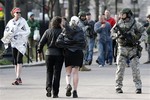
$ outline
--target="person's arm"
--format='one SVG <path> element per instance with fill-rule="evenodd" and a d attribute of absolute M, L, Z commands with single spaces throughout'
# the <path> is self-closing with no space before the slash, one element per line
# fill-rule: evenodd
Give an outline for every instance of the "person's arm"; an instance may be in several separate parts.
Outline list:
<path fill-rule="evenodd" d="M 147 37 L 148 37 L 146 31 L 144 27 L 141 23 L 137 22 L 136 23 L 136 31 L 135 35 L 136 33 L 135 38 L 140 38 L 139 41 L 141 42 L 146 41 Z"/>
<path fill-rule="evenodd" d="M 47 37 L 48 33 L 48 30 L 46 30 L 43 35 L 39 42 L 37 51 L 39 52 L 37 53 L 41 53 L 45 44 L 48 42 L 48 35 Z"/>
<path fill-rule="evenodd" d="M 4 34 L 1 40 L 4 44 L 6 50 L 8 47 L 9 42 L 10 43 L 13 36 L 14 36 L 14 32 L 11 30 L 13 29 L 12 25 L 13 27 L 11 19 L 7 24 L 4 31 Z"/>
<path fill-rule="evenodd" d="M 40 26 L 39 21 L 36 21 L 36 26 L 38 30 L 40 30 Z"/>
<path fill-rule="evenodd" d="M 111 31 L 110 29 L 112 39 L 116 39 L 118 36 L 118 29 L 116 27 L 117 24 L 115 24 L 111 29 Z"/>
<path fill-rule="evenodd" d="M 96 33 L 100 33 L 102 30 L 102 28 L 99 22 L 97 24 L 96 22 L 94 26 L 94 30 Z"/>
<path fill-rule="evenodd" d="M 81 22 L 79 22 L 78 25 L 81 29 L 82 27 L 83 32 L 87 32 L 86 31 L 89 26 L 85 25 Z"/>

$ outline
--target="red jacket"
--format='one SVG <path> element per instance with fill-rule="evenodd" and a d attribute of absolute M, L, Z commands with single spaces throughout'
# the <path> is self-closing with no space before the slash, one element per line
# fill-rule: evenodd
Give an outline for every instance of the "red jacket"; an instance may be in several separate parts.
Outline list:
<path fill-rule="evenodd" d="M 114 26 L 116 22 L 114 18 L 111 17 L 108 19 L 105 20 L 108 21 L 110 24 L 112 28 Z"/>

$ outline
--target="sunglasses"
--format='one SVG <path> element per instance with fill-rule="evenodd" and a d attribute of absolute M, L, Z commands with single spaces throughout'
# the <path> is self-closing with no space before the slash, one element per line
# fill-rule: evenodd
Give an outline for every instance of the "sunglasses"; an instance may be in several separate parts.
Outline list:
<path fill-rule="evenodd" d="M 16 12 L 17 14 L 21 14 L 21 12 Z"/>

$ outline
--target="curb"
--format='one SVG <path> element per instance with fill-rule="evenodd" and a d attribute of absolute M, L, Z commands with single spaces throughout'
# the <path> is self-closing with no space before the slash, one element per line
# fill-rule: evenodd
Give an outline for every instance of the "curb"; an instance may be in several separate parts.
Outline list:
<path fill-rule="evenodd" d="M 43 61 L 39 62 L 27 63 L 23 64 L 23 67 L 32 67 L 41 66 L 45 66 L 45 61 Z M 0 69 L 13 68 L 14 68 L 14 65 L 2 65 L 1 64 Z"/>
<path fill-rule="evenodd" d="M 45 66 L 46 65 L 44 59 L 43 61 L 30 63 L 25 63 L 24 62 L 23 67 L 32 67 L 41 66 Z M 0 65 L 0 69 L 13 68 L 14 68 L 14 65 Z M 98 51 L 98 49 L 94 49 L 94 53 L 97 53 Z"/>

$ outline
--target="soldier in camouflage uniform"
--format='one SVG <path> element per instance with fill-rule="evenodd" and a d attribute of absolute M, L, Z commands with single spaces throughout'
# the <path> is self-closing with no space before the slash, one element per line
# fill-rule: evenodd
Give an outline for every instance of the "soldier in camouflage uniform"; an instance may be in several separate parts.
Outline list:
<path fill-rule="evenodd" d="M 117 64 L 116 77 L 116 92 L 119 93 L 123 93 L 122 89 L 123 83 L 122 83 L 124 75 L 125 68 L 127 65 L 127 61 L 129 58 L 130 62 L 130 67 L 132 68 L 133 80 L 135 84 L 136 89 L 136 93 L 138 94 L 142 93 L 141 87 L 142 89 L 142 84 L 140 76 L 140 71 L 138 66 L 139 62 L 139 53 L 141 52 L 138 52 L 141 46 L 139 45 L 139 41 L 143 41 L 146 35 L 144 27 L 134 19 L 132 11 L 128 8 L 126 8 L 121 11 L 120 16 L 121 17 L 116 24 L 112 29 L 111 31 L 112 33 L 112 37 L 117 40 L 116 41 L 118 44 Z"/>

